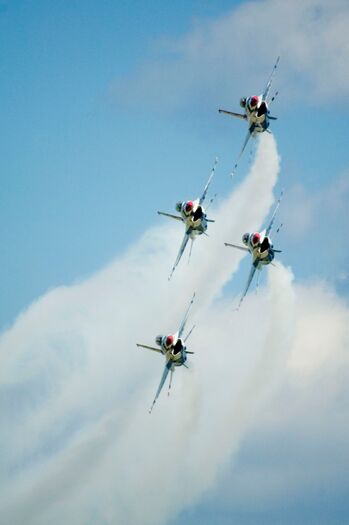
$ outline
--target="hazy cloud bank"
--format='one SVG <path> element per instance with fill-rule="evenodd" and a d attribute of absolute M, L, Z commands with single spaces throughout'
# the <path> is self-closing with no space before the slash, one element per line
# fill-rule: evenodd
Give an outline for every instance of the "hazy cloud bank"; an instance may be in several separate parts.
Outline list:
<path fill-rule="evenodd" d="M 151 58 L 130 76 L 123 79 L 116 79 L 112 90 L 116 100 L 140 110 L 147 107 L 161 112 L 191 107 L 204 107 L 208 104 L 215 106 L 236 103 L 241 95 L 263 89 L 277 55 L 281 55 L 281 62 L 277 77 L 276 88 L 287 95 L 287 103 L 300 99 L 319 108 L 325 101 L 331 101 L 335 92 L 336 98 L 347 95 L 349 91 L 349 44 L 347 36 L 347 28 L 349 21 L 349 4 L 344 0 L 298 0 L 291 2 L 281 0 L 248 1 L 214 20 L 197 20 L 190 31 L 182 37 L 171 40 L 167 38 L 157 43 L 158 56 Z"/>

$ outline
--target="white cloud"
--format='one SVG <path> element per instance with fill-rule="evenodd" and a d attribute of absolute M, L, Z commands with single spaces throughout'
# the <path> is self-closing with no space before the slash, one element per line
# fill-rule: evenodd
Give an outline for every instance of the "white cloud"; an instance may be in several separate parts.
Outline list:
<path fill-rule="evenodd" d="M 292 240 L 297 240 L 297 242 L 314 237 L 313 233 L 321 230 L 321 235 L 326 241 L 326 246 L 333 252 L 332 240 L 338 245 L 345 238 L 347 227 L 347 218 L 349 210 L 348 206 L 349 184 L 349 180 L 348 173 L 344 173 L 333 179 L 326 186 L 319 189 L 307 189 L 301 184 L 294 185 L 288 191 L 279 214 L 285 224 L 286 230 L 285 234 Z"/>
<path fill-rule="evenodd" d="M 158 46 L 160 57 L 148 61 L 131 77 L 116 80 L 113 90 L 116 100 L 133 103 L 137 101 L 137 110 L 150 106 L 161 111 L 188 107 L 188 105 L 205 107 L 208 103 L 218 105 L 231 104 L 243 94 L 263 89 L 276 56 L 281 54 L 281 61 L 275 84 L 283 93 L 287 93 L 284 104 L 299 98 L 318 107 L 335 96 L 336 100 L 349 93 L 349 42 L 347 36 L 347 28 L 349 21 L 349 4 L 344 0 L 298 0 L 291 2 L 280 0 L 267 0 L 262 2 L 245 2 L 236 8 L 214 20 L 197 21 L 187 35 L 177 39 L 159 41 Z"/>
<path fill-rule="evenodd" d="M 304 290 L 300 288 L 297 295 L 298 299 L 297 308 L 299 312 L 305 311 L 306 315 L 299 315 L 296 325 L 294 345 L 289 357 L 288 364 L 291 375 L 296 377 L 311 376 L 318 373 L 323 373 L 323 368 L 333 365 L 337 367 L 349 362 L 347 351 L 349 340 L 349 314 L 345 305 L 339 300 L 335 293 L 328 290 L 324 284 L 322 286 L 312 284 Z"/>
<path fill-rule="evenodd" d="M 326 523 L 326 513 L 333 516 L 333 523 L 344 523 L 346 518 L 349 481 L 347 469 L 349 458 L 348 451 L 349 427 L 347 415 L 349 400 L 347 385 L 349 378 L 349 308 L 345 301 L 339 298 L 332 289 L 322 283 L 292 286 L 295 302 L 292 311 L 292 340 L 285 366 L 277 368 L 278 384 L 270 393 L 266 403 L 257 398 L 252 406 L 254 410 L 246 438 L 237 462 L 229 463 L 215 489 L 206 500 L 208 506 L 226 515 L 234 522 L 235 516 L 239 516 L 241 523 L 249 523 L 258 517 L 258 522 L 263 523 L 269 520 L 296 523 L 307 521 L 310 513 L 309 523 Z M 279 337 L 279 351 L 284 352 L 284 341 Z"/>
<path fill-rule="evenodd" d="M 287 190 L 279 215 L 280 221 L 283 223 L 281 249 L 287 249 L 288 259 L 301 278 L 320 278 L 335 284 L 339 293 L 343 295 L 347 295 L 348 289 L 347 269 L 349 260 L 346 248 L 348 236 L 348 221 L 349 207 L 348 203 L 349 189 L 348 173 L 344 172 L 319 189 L 307 189 L 301 184 L 293 186 Z"/>

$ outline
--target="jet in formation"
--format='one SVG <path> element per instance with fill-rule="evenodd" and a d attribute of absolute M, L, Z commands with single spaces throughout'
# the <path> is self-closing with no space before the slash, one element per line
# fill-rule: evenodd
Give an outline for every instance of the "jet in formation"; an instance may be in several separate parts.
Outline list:
<path fill-rule="evenodd" d="M 250 137 L 269 130 L 270 120 L 276 120 L 277 118 L 270 115 L 269 105 L 273 102 L 278 93 L 277 91 L 269 101 L 268 98 L 272 83 L 273 77 L 278 66 L 280 57 L 278 57 L 272 71 L 263 93 L 258 96 L 243 97 L 240 101 L 240 106 L 244 109 L 244 113 L 238 113 L 222 109 L 218 109 L 219 112 L 247 121 L 248 125 L 248 130 L 247 135 L 234 167 L 232 176 L 236 170 L 239 161 L 249 141 Z"/>
<path fill-rule="evenodd" d="M 189 258 L 190 259 L 193 243 L 196 237 L 206 233 L 209 222 L 214 222 L 214 220 L 208 218 L 205 210 L 203 206 L 209 186 L 213 177 L 218 160 L 216 157 L 212 170 L 201 197 L 195 200 L 181 201 L 177 203 L 175 209 L 181 215 L 175 215 L 168 213 L 158 211 L 158 215 L 163 215 L 170 218 L 184 223 L 185 227 L 185 234 L 176 259 L 170 274 L 169 279 L 170 280 L 184 252 L 188 242 L 191 238 L 191 244 Z"/>
<path fill-rule="evenodd" d="M 155 338 L 155 340 L 157 347 L 155 347 L 137 343 L 137 346 L 143 348 L 148 349 L 162 354 L 166 357 L 166 362 L 159 386 L 156 393 L 151 407 L 149 411 L 150 414 L 157 400 L 170 371 L 170 379 L 168 393 L 169 395 L 171 389 L 172 379 L 175 367 L 182 366 L 187 367 L 186 363 L 188 354 L 194 354 L 194 352 L 188 351 L 185 345 L 195 326 L 193 326 L 187 335 L 183 338 L 182 338 L 188 318 L 190 309 L 194 301 L 195 293 L 194 293 L 186 312 L 177 332 L 174 334 L 164 335 L 166 336 L 160 335 Z"/>
<path fill-rule="evenodd" d="M 281 253 L 281 251 L 274 248 L 270 237 L 269 237 L 282 196 L 282 192 L 281 194 L 269 224 L 267 228 L 261 232 L 245 233 L 242 237 L 243 246 L 227 243 L 223 243 L 227 246 L 242 250 L 251 254 L 252 258 L 252 264 L 248 280 L 239 302 L 238 309 L 239 309 L 247 293 L 254 276 L 256 270 L 260 270 L 265 266 L 271 263 L 274 259 L 276 253 Z M 278 233 L 280 227 L 277 230 Z"/>

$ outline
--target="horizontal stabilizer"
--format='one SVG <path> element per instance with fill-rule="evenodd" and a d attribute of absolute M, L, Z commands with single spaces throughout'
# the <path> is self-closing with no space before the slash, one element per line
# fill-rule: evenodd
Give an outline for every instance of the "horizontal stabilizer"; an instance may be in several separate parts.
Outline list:
<path fill-rule="evenodd" d="M 271 120 L 276 120 L 279 118 L 272 116 L 268 116 L 268 119 Z"/>

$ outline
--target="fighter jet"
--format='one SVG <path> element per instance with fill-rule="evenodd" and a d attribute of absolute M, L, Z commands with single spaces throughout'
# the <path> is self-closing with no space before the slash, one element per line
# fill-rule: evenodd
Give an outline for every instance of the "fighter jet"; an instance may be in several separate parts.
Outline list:
<path fill-rule="evenodd" d="M 276 253 L 281 253 L 281 250 L 275 249 L 269 236 L 271 230 L 275 219 L 276 213 L 280 203 L 283 193 L 281 193 L 275 209 L 267 229 L 261 232 L 245 233 L 242 237 L 243 246 L 227 243 L 223 243 L 227 246 L 234 247 L 234 248 L 248 252 L 252 255 L 252 265 L 246 286 L 240 299 L 237 310 L 239 309 L 248 291 L 256 270 L 260 270 L 265 266 L 272 263 Z M 277 230 L 278 233 L 280 227 Z"/>
<path fill-rule="evenodd" d="M 278 92 L 268 101 L 268 96 L 271 88 L 273 77 L 278 66 L 280 57 L 278 57 L 272 71 L 263 93 L 261 95 L 257 96 L 244 97 L 240 99 L 240 106 L 244 109 L 245 113 L 237 113 L 221 109 L 218 110 L 219 112 L 247 121 L 249 127 L 247 135 L 233 170 L 232 176 L 236 170 L 239 161 L 244 151 L 251 136 L 254 136 L 265 131 L 269 131 L 270 120 L 276 120 L 277 118 L 270 115 L 269 104 L 273 102 L 278 93 Z"/>
<path fill-rule="evenodd" d="M 170 274 L 169 279 L 170 280 L 176 267 L 178 264 L 184 252 L 189 239 L 192 241 L 190 250 L 189 259 L 190 259 L 193 243 L 196 237 L 206 233 L 209 222 L 215 222 L 211 219 L 208 219 L 203 205 L 206 195 L 217 165 L 218 159 L 216 158 L 209 178 L 204 189 L 202 196 L 193 201 L 183 201 L 177 202 L 175 209 L 181 215 L 175 215 L 168 213 L 158 211 L 158 215 L 163 215 L 184 223 L 185 227 L 185 234 L 176 259 Z"/>
<path fill-rule="evenodd" d="M 149 411 L 150 414 L 166 380 L 168 373 L 171 372 L 168 392 L 168 396 L 171 388 L 173 374 L 176 366 L 183 366 L 187 367 L 186 363 L 188 354 L 194 354 L 194 352 L 188 351 L 185 345 L 185 343 L 191 334 L 195 326 L 194 325 L 184 339 L 182 337 L 186 324 L 191 306 L 193 304 L 195 293 L 194 293 L 188 308 L 177 332 L 174 334 L 164 335 L 166 336 L 160 335 L 155 338 L 155 342 L 158 347 L 155 347 L 137 343 L 137 346 L 143 348 L 148 349 L 163 354 L 166 359 L 166 363 L 160 383 L 151 407 Z"/>

